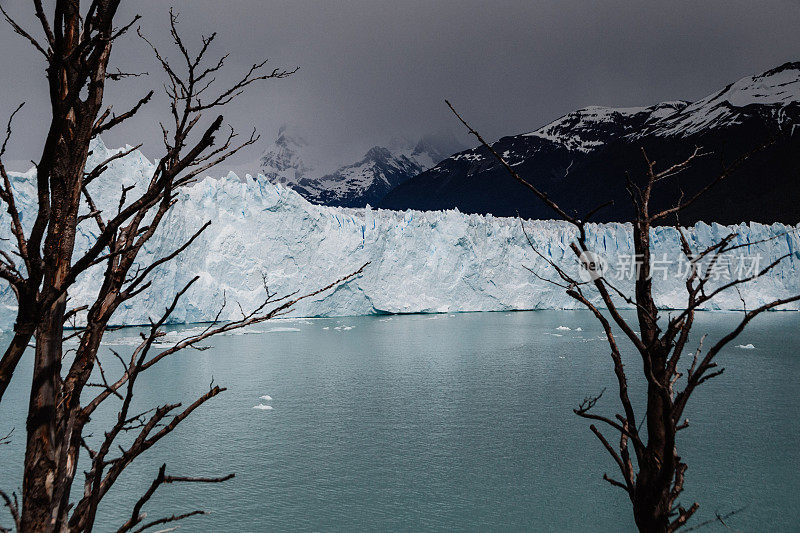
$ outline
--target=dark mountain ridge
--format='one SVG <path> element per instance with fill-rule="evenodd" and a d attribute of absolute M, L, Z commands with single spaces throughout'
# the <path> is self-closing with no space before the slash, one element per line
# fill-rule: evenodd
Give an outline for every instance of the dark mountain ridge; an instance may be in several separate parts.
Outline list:
<path fill-rule="evenodd" d="M 614 204 L 597 213 L 593 221 L 630 221 L 633 212 L 625 184 L 627 174 L 635 181 L 643 180 L 646 170 L 642 148 L 660 170 L 685 159 L 699 146 L 705 154 L 683 172 L 659 183 L 651 209 L 673 206 L 682 193 L 687 199 L 743 156 L 750 154 L 732 173 L 681 214 L 680 222 L 687 225 L 700 220 L 730 224 L 744 221 L 798 223 L 800 218 L 800 127 L 800 63 L 788 63 L 759 75 L 744 78 L 696 102 L 667 102 L 644 108 L 619 108 L 589 107 L 568 114 L 533 132 L 501 138 L 492 145 L 521 175 L 549 195 L 566 210 L 582 216 L 600 204 L 613 199 Z M 553 219 L 554 213 L 512 178 L 484 146 L 455 154 L 390 191 L 379 205 L 383 208 L 433 210 L 457 208 L 463 212 Z"/>

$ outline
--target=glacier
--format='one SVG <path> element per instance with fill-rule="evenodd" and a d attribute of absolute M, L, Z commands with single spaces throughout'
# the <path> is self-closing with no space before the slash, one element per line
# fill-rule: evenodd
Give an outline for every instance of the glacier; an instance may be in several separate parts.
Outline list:
<path fill-rule="evenodd" d="M 143 265 L 171 253 L 207 221 L 213 224 L 182 255 L 154 272 L 150 289 L 120 307 L 112 321 L 118 325 L 144 324 L 161 314 L 168 299 L 194 276 L 200 276 L 171 315 L 170 323 L 191 323 L 212 320 L 225 299 L 228 303 L 220 319 L 232 320 L 261 303 L 265 282 L 274 293 L 310 292 L 369 263 L 361 276 L 298 304 L 291 316 L 310 317 L 402 313 L 423 313 L 582 308 L 559 287 L 531 275 L 526 266 L 544 278 L 557 279 L 551 267 L 529 247 L 521 223 L 540 254 L 574 273 L 580 266 L 569 248 L 576 230 L 561 221 L 529 220 L 463 214 L 456 210 L 427 212 L 340 208 L 311 204 L 291 189 L 267 180 L 263 175 L 240 177 L 232 173 L 220 177 L 208 176 L 186 187 L 139 259 Z M 710 310 L 741 310 L 743 299 L 748 310 L 773 299 L 800 293 L 800 226 L 749 224 L 731 226 L 699 223 L 684 230 L 691 245 L 699 250 L 735 231 L 734 244 L 747 245 L 736 251 L 760 258 L 762 268 L 782 255 L 789 255 L 770 274 L 743 286 L 740 293 L 727 290 L 705 305 Z M 107 213 L 115 212 L 122 185 L 136 186 L 127 196 L 133 199 L 155 169 L 153 163 L 137 150 L 111 163 L 104 176 L 89 185 L 98 208 Z M 630 224 L 613 223 L 588 226 L 589 246 L 613 266 L 633 255 Z M 685 303 L 685 285 L 677 263 L 666 263 L 663 275 L 653 277 L 659 307 L 680 309 Z M 26 228 L 35 216 L 35 169 L 10 175 Z M 69 293 L 70 308 L 90 303 L 103 274 L 100 265 L 82 275 Z M 674 227 L 653 228 L 652 243 L 654 258 L 677 258 L 680 250 L 678 233 Z M 5 283 L 0 288 L 0 329 L 13 325 L 16 306 L 12 291 Z M 92 219 L 79 224 L 77 251 L 86 249 L 98 235 Z M 88 169 L 124 148 L 109 149 L 98 139 L 93 142 Z M 0 238 L 9 239 L 8 214 L 0 216 Z M 622 279 L 616 286 L 629 295 L 632 291 L 631 280 Z M 11 248 L 13 240 L 1 240 L 0 246 Z M 799 310 L 797 302 L 783 308 Z M 630 306 L 620 299 L 620 308 Z"/>

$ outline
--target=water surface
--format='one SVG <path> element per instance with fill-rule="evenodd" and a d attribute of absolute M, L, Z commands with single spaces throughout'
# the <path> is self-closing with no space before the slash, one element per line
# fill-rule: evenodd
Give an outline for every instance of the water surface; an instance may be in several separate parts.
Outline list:
<path fill-rule="evenodd" d="M 617 412 L 612 368 L 600 329 L 588 312 L 546 311 L 540 312 L 421 315 L 281 321 L 258 326 L 258 332 L 215 338 L 207 351 L 187 351 L 171 357 L 137 381 L 136 407 L 143 409 L 168 402 L 192 400 L 206 391 L 211 380 L 229 389 L 197 411 L 170 436 L 146 453 L 119 482 L 101 509 L 99 531 L 116 531 L 164 461 L 170 474 L 212 476 L 235 472 L 235 480 L 211 486 L 164 486 L 146 509 L 150 518 L 201 508 L 212 514 L 184 521 L 181 531 L 450 531 L 632 531 L 627 495 L 602 481 L 604 471 L 616 476 L 615 465 L 573 409 L 585 396 L 610 388 L 596 408 L 607 415 Z M 688 410 L 691 427 L 680 435 L 679 448 L 688 465 L 685 499 L 701 502 L 700 521 L 744 506 L 727 524 L 740 531 L 796 531 L 800 522 L 800 423 L 796 417 L 800 409 L 800 313 L 771 313 L 754 322 L 734 344 L 754 344 L 754 349 L 729 348 L 721 354 L 726 373 L 697 390 Z M 31 360 L 27 355 L 1 406 L 0 434 L 16 426 L 13 444 L 0 447 L 0 487 L 7 490 L 20 486 L 22 445 Z M 700 313 L 695 331 L 719 338 L 740 318 L 734 313 Z M 128 355 L 136 330 L 126 329 L 108 334 L 115 350 Z M 627 357 L 637 408 L 641 410 L 640 366 L 629 351 Z M 94 417 L 95 428 L 107 425 L 113 413 L 105 410 Z M 104 354 L 107 372 L 119 370 L 109 352 Z"/>

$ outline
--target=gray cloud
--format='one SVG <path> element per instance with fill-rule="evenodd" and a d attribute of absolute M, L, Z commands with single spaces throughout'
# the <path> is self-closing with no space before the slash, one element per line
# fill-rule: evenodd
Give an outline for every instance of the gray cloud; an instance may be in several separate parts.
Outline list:
<path fill-rule="evenodd" d="M 575 108 L 595 104 L 620 106 L 647 105 L 664 100 L 698 98 L 743 76 L 757 73 L 789 60 L 800 60 L 800 7 L 797 2 L 691 1 L 657 2 L 563 0 L 555 1 L 393 1 L 355 0 L 346 2 L 175 0 L 183 32 L 196 44 L 201 33 L 219 32 L 217 52 L 232 52 L 226 72 L 232 78 L 265 56 L 276 66 L 301 66 L 296 76 L 256 86 L 225 112 L 227 120 L 243 131 L 256 125 L 268 142 L 285 122 L 334 158 L 353 159 L 371 146 L 399 136 L 416 137 L 427 132 L 454 132 L 471 145 L 442 101 L 449 97 L 488 138 L 531 130 Z M 29 101 L 15 134 L 11 157 L 25 160 L 37 157 L 49 118 L 43 61 L 7 27 L 0 30 L 0 95 L 0 117 L 5 117 L 20 100 Z M 112 63 L 124 70 L 146 70 L 152 75 L 118 83 L 109 88 L 107 100 L 121 110 L 162 81 L 148 48 L 133 35 L 115 46 Z M 160 134 L 157 123 L 167 110 L 162 94 L 134 122 L 106 137 L 109 144 L 144 142 L 147 155 L 158 155 Z M 120 22 L 140 12 L 142 30 L 162 47 L 168 46 L 167 3 L 160 0 L 140 0 L 123 4 Z M 30 28 L 36 29 L 34 16 L 26 2 L 2 2 Z M 256 158 L 261 147 L 239 157 L 240 161 Z"/>

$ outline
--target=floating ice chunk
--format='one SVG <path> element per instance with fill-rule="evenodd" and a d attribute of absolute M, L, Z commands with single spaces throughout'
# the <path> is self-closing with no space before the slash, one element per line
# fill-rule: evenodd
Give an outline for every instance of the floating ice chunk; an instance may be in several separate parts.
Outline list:
<path fill-rule="evenodd" d="M 555 329 L 561 331 L 569 331 L 572 329 L 566 326 L 559 326 Z"/>
<path fill-rule="evenodd" d="M 260 404 L 253 406 L 253 409 L 264 410 L 273 410 L 273 407 L 268 405 Z"/>
<path fill-rule="evenodd" d="M 321 329 L 325 330 L 329 330 L 331 328 L 328 326 L 326 326 Z"/>
<path fill-rule="evenodd" d="M 748 350 L 755 349 L 755 346 L 752 344 L 750 343 L 745 345 L 739 344 L 741 345 L 737 345 L 734 347 L 741 349 L 746 349 Z"/>
<path fill-rule="evenodd" d="M 260 399 L 267 401 L 271 401 L 272 399 L 272 397 L 268 395 L 262 395 L 264 396 L 260 396 Z"/>
<path fill-rule="evenodd" d="M 577 331 L 583 331 L 581 327 L 578 327 L 574 330 Z"/>

